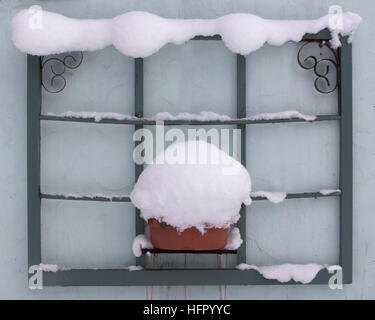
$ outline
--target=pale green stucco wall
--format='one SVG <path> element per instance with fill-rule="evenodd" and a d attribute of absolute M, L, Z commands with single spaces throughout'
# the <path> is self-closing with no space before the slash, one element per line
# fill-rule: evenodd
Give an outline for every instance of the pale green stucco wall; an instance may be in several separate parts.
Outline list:
<path fill-rule="evenodd" d="M 0 0 L 0 150 L 0 298 L 45 299 L 82 299 L 86 298 L 145 299 L 145 287 L 91 288 L 46 288 L 41 291 L 29 291 L 27 286 L 26 197 L 26 59 L 10 42 L 10 19 L 17 11 L 37 3 L 45 9 L 76 17 L 94 18 L 114 16 L 130 10 L 144 10 L 172 18 L 212 18 L 232 12 L 250 12 L 266 18 L 285 19 L 316 18 L 326 14 L 330 5 L 337 4 L 362 16 L 364 20 L 355 37 L 353 49 L 354 138 L 354 283 L 334 292 L 326 286 L 227 287 L 227 299 L 300 299 L 375 298 L 375 259 L 373 201 L 375 183 L 374 104 L 373 100 L 375 47 L 373 40 L 375 25 L 373 21 L 375 6 L 372 0 L 326 1 L 322 0 L 196 1 L 185 0 L 109 1 L 22 1 Z M 50 123 L 43 126 L 42 189 L 47 192 L 95 193 L 128 193 L 134 180 L 131 153 L 131 128 Z M 209 110 L 234 116 L 235 90 L 235 57 L 221 43 L 189 44 L 179 47 L 169 45 L 145 61 L 145 116 L 162 110 L 171 112 Z M 255 189 L 295 191 L 316 190 L 336 187 L 338 182 L 337 125 L 320 123 L 316 124 L 269 125 L 262 127 L 251 127 L 248 131 L 248 165 Z M 134 225 L 133 208 L 128 204 L 93 204 L 46 201 L 43 205 L 43 262 L 75 266 L 121 266 L 135 263 L 130 248 Z M 316 262 L 333 264 L 338 262 L 338 201 L 332 199 L 290 201 L 277 205 L 264 203 L 254 205 L 248 213 L 248 263 L 267 264 Z M 335 96 L 322 96 L 313 92 L 313 76 L 295 66 L 296 45 L 289 44 L 281 48 L 265 47 L 247 58 L 248 114 L 295 109 L 307 113 L 335 113 Z M 64 94 L 56 97 L 44 94 L 44 105 L 48 111 L 108 111 L 131 113 L 133 100 L 132 60 L 110 48 L 87 55 L 80 69 L 71 73 Z M 167 299 L 217 299 L 219 295 L 218 287 L 154 287 L 154 298 Z M 194 256 L 157 259 L 156 264 L 163 266 L 182 266 L 215 265 L 214 256 L 207 260 Z"/>

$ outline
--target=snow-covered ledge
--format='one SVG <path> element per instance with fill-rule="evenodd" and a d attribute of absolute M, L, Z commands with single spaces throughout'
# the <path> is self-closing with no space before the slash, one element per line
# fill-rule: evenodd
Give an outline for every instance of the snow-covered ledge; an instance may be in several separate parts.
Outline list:
<path fill-rule="evenodd" d="M 236 266 L 237 269 L 242 271 L 247 270 L 255 270 L 259 272 L 264 278 L 271 280 L 276 280 L 282 283 L 290 282 L 291 280 L 305 284 L 310 283 L 322 269 L 326 268 L 329 271 L 337 270 L 341 270 L 341 266 L 335 265 L 329 265 L 307 264 L 286 264 L 270 266 L 259 266 L 251 265 L 244 263 L 242 263 Z"/>
<path fill-rule="evenodd" d="M 12 39 L 17 48 L 26 53 L 36 55 L 45 55 L 76 51 L 92 51 L 102 49 L 110 45 L 114 46 L 125 55 L 133 57 L 146 57 L 153 54 L 168 43 L 181 44 L 198 35 L 207 36 L 220 35 L 226 46 L 235 53 L 246 55 L 260 48 L 265 44 L 280 46 L 289 41 L 299 42 L 306 33 L 315 34 L 327 28 L 331 31 L 331 47 L 336 48 L 341 45 L 338 35 L 349 36 L 349 41 L 352 41 L 354 32 L 362 20 L 360 16 L 351 12 L 342 13 L 342 29 L 335 28 L 337 24 L 329 22 L 336 21 L 337 16 L 330 14 L 315 20 L 276 20 L 264 19 L 255 15 L 246 13 L 238 13 L 230 14 L 214 19 L 167 19 L 144 11 L 134 11 L 128 12 L 111 19 L 72 19 L 56 13 L 45 11 L 38 12 L 26 10 L 22 10 L 12 19 Z"/>
<path fill-rule="evenodd" d="M 196 114 L 192 113 L 184 112 L 174 115 L 168 112 L 160 112 L 151 117 L 142 119 L 153 121 L 199 121 L 203 122 L 208 121 L 217 121 L 226 122 L 236 120 L 248 120 L 252 121 L 271 120 L 276 120 L 299 119 L 306 121 L 314 121 L 317 117 L 314 115 L 309 115 L 303 114 L 295 110 L 289 110 L 285 111 L 272 113 L 263 113 L 243 118 L 232 118 L 227 115 L 220 114 L 210 111 L 202 111 Z M 121 114 L 112 112 L 80 112 L 69 111 L 58 114 L 51 112 L 44 113 L 44 116 L 59 118 L 88 119 L 94 119 L 95 122 L 100 122 L 103 120 L 116 120 L 120 121 L 125 120 L 130 120 L 139 121 L 143 118 L 138 118 L 132 115 Z"/>

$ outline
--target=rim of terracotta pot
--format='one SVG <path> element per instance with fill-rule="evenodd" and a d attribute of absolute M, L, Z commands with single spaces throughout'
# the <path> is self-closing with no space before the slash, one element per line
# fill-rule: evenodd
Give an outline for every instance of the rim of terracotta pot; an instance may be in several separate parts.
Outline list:
<path fill-rule="evenodd" d="M 191 227 L 179 232 L 176 227 L 170 225 L 164 222 L 160 222 L 154 218 L 147 221 L 150 229 L 150 235 L 151 241 L 154 247 L 159 249 L 183 251 L 184 250 L 192 250 L 196 251 L 203 250 L 219 250 L 224 248 L 227 242 L 229 228 L 206 228 L 204 235 L 195 227 Z"/>

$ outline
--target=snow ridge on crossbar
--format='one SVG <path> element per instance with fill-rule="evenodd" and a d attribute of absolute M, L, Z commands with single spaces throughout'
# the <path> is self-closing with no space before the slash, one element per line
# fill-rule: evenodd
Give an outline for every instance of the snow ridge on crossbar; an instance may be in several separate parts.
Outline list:
<path fill-rule="evenodd" d="M 338 115 L 317 115 L 314 120 L 307 120 L 299 118 L 279 119 L 264 119 L 256 120 L 245 118 L 222 120 L 209 120 L 205 121 L 191 120 L 163 120 L 164 125 L 222 125 L 245 124 L 255 124 L 276 123 L 299 122 L 310 122 L 325 121 L 340 120 L 342 116 Z M 95 117 L 89 118 L 75 118 L 66 116 L 50 115 L 40 115 L 39 120 L 60 121 L 81 122 L 103 124 L 117 124 L 140 125 L 155 125 L 157 120 L 147 119 L 148 118 L 130 119 L 125 119 L 121 120 L 115 119 L 107 119 L 95 120 Z"/>
<path fill-rule="evenodd" d="M 40 196 L 41 199 L 66 200 L 70 200 L 93 201 L 98 201 L 111 202 L 109 201 L 118 202 L 130 202 L 130 195 L 117 196 L 93 195 L 88 195 L 52 194 L 41 193 Z M 327 194 L 323 194 L 319 192 L 288 193 L 285 199 L 294 199 L 313 198 L 317 198 L 337 196 L 341 196 L 341 191 L 338 191 Z M 262 196 L 258 196 L 254 197 L 250 197 L 254 200 L 267 200 L 267 198 Z"/>

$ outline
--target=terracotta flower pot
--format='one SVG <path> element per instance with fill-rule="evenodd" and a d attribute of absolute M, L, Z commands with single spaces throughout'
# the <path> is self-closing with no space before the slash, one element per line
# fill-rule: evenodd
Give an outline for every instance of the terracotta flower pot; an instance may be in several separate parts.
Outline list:
<path fill-rule="evenodd" d="M 207 229 L 203 236 L 197 228 L 193 227 L 186 229 L 182 232 L 178 232 L 176 228 L 170 225 L 164 223 L 160 223 L 155 219 L 151 219 L 147 221 L 150 229 L 151 242 L 155 248 L 169 250 L 192 250 L 196 251 L 201 250 L 216 250 L 223 249 L 227 243 L 228 229 L 213 228 Z"/>

